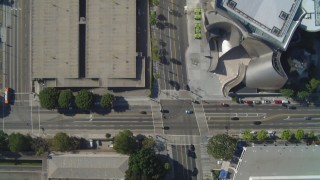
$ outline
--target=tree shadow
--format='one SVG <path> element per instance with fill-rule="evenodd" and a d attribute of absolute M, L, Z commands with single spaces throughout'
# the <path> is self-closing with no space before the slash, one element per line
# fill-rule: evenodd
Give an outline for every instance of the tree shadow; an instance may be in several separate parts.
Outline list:
<path fill-rule="evenodd" d="M 166 28 L 164 27 L 166 27 L 164 23 L 160 22 L 157 22 L 156 25 L 157 28 L 162 30 Z"/>
<path fill-rule="evenodd" d="M 8 151 L 4 151 L 6 152 L 2 152 L 2 156 L 8 158 L 12 158 L 17 159 L 21 157 L 21 154 L 20 153 L 16 153 Z"/>
<path fill-rule="evenodd" d="M 0 5 L 3 5 L 12 7 L 14 3 L 14 0 L 0 0 Z"/>
<path fill-rule="evenodd" d="M 0 115 L 1 119 L 2 118 L 9 116 L 11 112 L 11 106 L 7 104 L 4 104 L 3 102 L 2 106 L 1 111 L 2 109 L 2 113 Z"/>
<path fill-rule="evenodd" d="M 170 61 L 175 64 L 180 65 L 181 65 L 181 62 L 178 60 L 174 58 L 171 58 Z"/>
<path fill-rule="evenodd" d="M 161 21 L 166 21 L 167 19 L 163 14 L 159 14 L 157 17 L 158 20 Z"/>
<path fill-rule="evenodd" d="M 163 56 L 160 56 L 160 63 L 165 65 L 169 65 L 170 64 L 167 58 L 168 57 Z"/>
<path fill-rule="evenodd" d="M 175 25 L 171 23 L 166 22 L 164 23 L 165 27 L 176 30 L 177 29 L 176 25 Z"/>
<path fill-rule="evenodd" d="M 124 112 L 129 109 L 129 105 L 128 101 L 126 101 L 124 97 L 118 96 L 117 96 L 115 101 L 113 105 L 113 108 L 115 112 Z"/>

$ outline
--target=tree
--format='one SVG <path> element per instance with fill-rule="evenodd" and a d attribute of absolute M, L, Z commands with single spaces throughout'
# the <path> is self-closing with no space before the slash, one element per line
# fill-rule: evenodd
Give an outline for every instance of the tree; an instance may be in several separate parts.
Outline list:
<path fill-rule="evenodd" d="M 86 90 L 83 90 L 79 91 L 75 98 L 75 103 L 77 107 L 84 110 L 88 110 L 92 107 L 93 103 L 93 94 L 90 92 Z"/>
<path fill-rule="evenodd" d="M 136 149 L 136 143 L 135 138 L 130 130 L 122 130 L 124 131 L 120 132 L 115 136 L 114 141 L 114 147 L 113 147 L 118 153 L 125 154 L 132 154 Z"/>
<path fill-rule="evenodd" d="M 159 4 L 159 0 L 153 0 L 153 4 L 154 6 L 158 6 Z"/>
<path fill-rule="evenodd" d="M 154 152 L 149 149 L 142 149 L 133 154 L 129 157 L 129 161 L 128 165 L 129 165 L 128 169 L 126 172 L 125 179 L 128 180 L 143 179 L 150 180 L 154 179 L 155 180 L 159 179 L 163 179 L 167 171 L 165 168 L 165 164 L 159 160 Z"/>
<path fill-rule="evenodd" d="M 1 130 L 0 131 L 0 153 L 7 150 L 8 148 L 8 135 Z"/>
<path fill-rule="evenodd" d="M 315 137 L 314 132 L 315 131 L 311 131 L 307 133 L 307 138 L 312 139 Z"/>
<path fill-rule="evenodd" d="M 62 90 L 59 95 L 58 102 L 60 108 L 69 108 L 70 106 L 70 104 L 72 104 L 74 100 L 74 98 L 73 94 L 71 90 L 67 89 L 68 90 Z"/>
<path fill-rule="evenodd" d="M 289 97 L 293 97 L 294 95 L 294 90 L 290 89 L 280 89 L 280 92 L 282 96 Z"/>
<path fill-rule="evenodd" d="M 101 102 L 100 103 L 103 108 L 108 108 L 112 107 L 112 104 L 115 99 L 114 95 L 108 93 L 104 95 L 103 95 L 101 99 Z"/>
<path fill-rule="evenodd" d="M 63 132 L 60 132 L 56 134 L 53 139 L 53 148 L 58 151 L 63 151 L 61 152 L 67 151 L 71 149 L 70 144 L 70 138 L 67 134 Z"/>
<path fill-rule="evenodd" d="M 21 152 L 28 151 L 30 148 L 30 144 L 32 140 L 33 139 L 29 136 L 26 136 L 19 133 L 13 133 L 9 135 L 8 140 L 9 141 L 8 146 L 10 150 L 10 151 L 15 152 Z"/>
<path fill-rule="evenodd" d="M 106 133 L 105 136 L 106 138 L 110 138 L 111 136 L 111 134 L 110 133 Z"/>
<path fill-rule="evenodd" d="M 259 141 L 263 141 L 267 139 L 268 137 L 268 132 L 265 130 L 260 130 L 258 133 L 257 138 Z"/>
<path fill-rule="evenodd" d="M 254 139 L 254 134 L 252 134 L 250 130 L 244 130 L 242 135 L 242 139 L 249 141 L 255 140 Z"/>
<path fill-rule="evenodd" d="M 48 109 L 53 109 L 57 107 L 57 103 L 59 96 L 59 92 L 56 88 L 48 87 L 39 92 L 39 98 L 41 107 Z"/>
<path fill-rule="evenodd" d="M 69 142 L 70 146 L 69 150 L 73 150 L 80 149 L 81 139 L 77 137 L 72 136 L 69 138 Z"/>
<path fill-rule="evenodd" d="M 313 78 L 309 81 L 309 84 L 307 84 L 307 88 L 311 94 L 313 92 L 320 86 L 320 80 Z"/>
<path fill-rule="evenodd" d="M 286 140 L 290 140 L 292 138 L 292 134 L 290 130 L 286 129 L 287 130 L 283 130 L 281 134 L 281 139 Z"/>
<path fill-rule="evenodd" d="M 151 137 L 145 137 L 142 141 L 142 148 L 145 149 L 149 149 L 155 147 L 156 144 L 153 138 L 154 137 L 149 136 Z"/>
<path fill-rule="evenodd" d="M 302 129 L 298 129 L 296 132 L 295 137 L 297 140 L 300 140 L 304 138 L 304 134 L 305 135 L 303 130 Z"/>
<path fill-rule="evenodd" d="M 304 90 L 297 92 L 297 97 L 303 99 L 305 99 L 309 97 L 310 96 L 310 92 L 306 91 L 307 90 Z"/>
<path fill-rule="evenodd" d="M 31 148 L 38 156 L 45 152 L 46 151 L 48 151 L 49 147 L 48 143 L 46 139 L 39 137 L 35 137 L 37 138 L 33 138 L 31 142 Z"/>
<path fill-rule="evenodd" d="M 207 150 L 208 154 L 212 155 L 213 157 L 217 159 L 230 160 L 232 157 L 234 153 L 236 146 L 236 139 L 225 134 L 219 134 L 215 136 L 211 138 L 210 138 L 207 146 Z"/>
<path fill-rule="evenodd" d="M 151 11 L 150 22 L 151 25 L 155 25 L 156 23 L 156 13 L 154 10 L 152 13 Z"/>

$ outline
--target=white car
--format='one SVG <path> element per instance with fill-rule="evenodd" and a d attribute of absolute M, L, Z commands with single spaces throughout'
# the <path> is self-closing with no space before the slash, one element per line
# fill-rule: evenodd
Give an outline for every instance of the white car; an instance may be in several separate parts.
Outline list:
<path fill-rule="evenodd" d="M 261 100 L 262 104 L 271 104 L 271 101 L 269 100 L 262 100 L 262 102 Z"/>

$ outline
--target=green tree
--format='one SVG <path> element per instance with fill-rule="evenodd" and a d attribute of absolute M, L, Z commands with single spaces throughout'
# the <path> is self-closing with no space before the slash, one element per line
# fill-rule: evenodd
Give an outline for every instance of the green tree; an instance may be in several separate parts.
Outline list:
<path fill-rule="evenodd" d="M 60 108 L 69 108 L 71 103 L 73 103 L 74 99 L 74 98 L 73 94 L 71 90 L 67 89 L 68 90 L 62 90 L 59 95 L 58 103 Z"/>
<path fill-rule="evenodd" d="M 169 163 L 167 162 L 165 163 L 164 164 L 164 169 L 168 171 L 168 169 L 169 171 L 171 167 Z"/>
<path fill-rule="evenodd" d="M 83 90 L 79 91 L 75 98 L 75 103 L 77 107 L 84 110 L 88 110 L 92 107 L 93 103 L 93 94 L 90 92 L 86 90 Z"/>
<path fill-rule="evenodd" d="M 303 91 L 298 91 L 297 93 L 297 97 L 303 99 L 305 99 L 309 97 L 310 96 L 310 92 L 309 92 L 305 90 L 301 90 Z"/>
<path fill-rule="evenodd" d="M 313 78 L 312 78 L 307 85 L 306 85 L 309 92 L 311 93 L 315 91 L 320 85 L 320 80 Z"/>
<path fill-rule="evenodd" d="M 135 138 L 130 130 L 123 130 L 116 135 L 114 139 L 114 147 L 113 147 L 118 153 L 125 154 L 132 154 L 136 149 L 136 143 Z"/>
<path fill-rule="evenodd" d="M 48 151 L 49 147 L 47 140 L 41 137 L 35 137 L 37 138 L 33 138 L 31 142 L 31 148 L 38 156 L 45 152 L 46 151 Z"/>
<path fill-rule="evenodd" d="M 151 11 L 150 19 L 150 23 L 151 25 L 155 25 L 156 23 L 156 16 L 157 16 L 155 11 L 153 11 L 152 13 Z"/>
<path fill-rule="evenodd" d="M 207 152 L 212 156 L 217 159 L 230 160 L 232 157 L 234 153 L 236 146 L 236 139 L 225 134 L 219 134 L 215 136 L 211 138 L 210 137 L 207 147 Z"/>
<path fill-rule="evenodd" d="M 290 89 L 280 89 L 280 92 L 282 96 L 289 97 L 294 97 L 294 90 Z"/>
<path fill-rule="evenodd" d="M 115 99 L 114 95 L 108 93 L 104 95 L 103 95 L 101 99 L 101 102 L 100 103 L 103 108 L 108 108 L 112 107 L 112 104 Z"/>
<path fill-rule="evenodd" d="M 307 133 L 307 138 L 312 139 L 315 137 L 314 132 L 315 131 L 311 131 Z"/>
<path fill-rule="evenodd" d="M 126 172 L 125 179 L 128 180 L 136 180 L 134 179 L 141 180 L 139 179 L 154 180 L 163 179 L 167 171 L 165 168 L 165 164 L 159 160 L 154 152 L 149 149 L 142 149 L 133 154 L 129 157 L 129 161 L 128 165 L 129 165 L 128 169 Z"/>
<path fill-rule="evenodd" d="M 41 107 L 48 109 L 53 109 L 57 107 L 57 104 L 59 96 L 59 92 L 56 88 L 48 87 L 39 92 L 39 98 Z"/>
<path fill-rule="evenodd" d="M 69 139 L 70 150 L 73 150 L 80 149 L 80 147 L 81 139 L 77 137 L 71 136 Z"/>
<path fill-rule="evenodd" d="M 154 6 L 158 6 L 159 4 L 159 0 L 153 0 L 153 4 Z"/>
<path fill-rule="evenodd" d="M 290 140 L 292 137 L 292 132 L 290 130 L 286 129 L 287 130 L 283 130 L 281 133 L 281 139 L 286 140 Z"/>
<path fill-rule="evenodd" d="M 295 137 L 297 140 L 300 140 L 304 138 L 304 134 L 305 135 L 303 130 L 302 129 L 298 129 L 296 132 Z"/>
<path fill-rule="evenodd" d="M 30 150 L 30 146 L 32 139 L 30 136 L 26 136 L 22 134 L 18 133 L 13 133 L 8 136 L 8 142 L 9 140 L 8 146 L 10 150 L 10 151 L 15 152 L 22 152 Z"/>
<path fill-rule="evenodd" d="M 265 130 L 260 130 L 258 133 L 257 138 L 259 141 L 263 141 L 267 139 L 268 137 L 268 132 Z"/>
<path fill-rule="evenodd" d="M 53 139 L 53 148 L 58 151 L 63 151 L 61 152 L 67 151 L 71 149 L 70 144 L 70 138 L 67 134 L 63 132 L 60 132 L 56 134 Z"/>
<path fill-rule="evenodd" d="M 252 134 L 250 130 L 245 130 L 241 133 L 244 133 L 242 135 L 242 139 L 249 141 L 255 140 L 254 139 L 254 134 Z"/>
<path fill-rule="evenodd" d="M 0 131 L 0 153 L 2 153 L 2 152 L 7 150 L 8 148 L 8 135 L 1 130 Z"/>
<path fill-rule="evenodd" d="M 110 133 L 106 133 L 105 136 L 106 138 L 110 138 L 111 136 L 111 134 Z"/>
<path fill-rule="evenodd" d="M 155 147 L 156 144 L 153 138 L 154 137 L 149 136 L 151 137 L 145 137 L 142 141 L 142 148 L 145 149 L 149 149 Z"/>

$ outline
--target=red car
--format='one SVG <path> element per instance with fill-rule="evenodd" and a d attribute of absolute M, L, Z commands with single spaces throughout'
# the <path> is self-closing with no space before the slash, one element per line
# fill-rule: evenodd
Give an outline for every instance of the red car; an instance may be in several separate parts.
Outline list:
<path fill-rule="evenodd" d="M 249 100 L 248 100 L 243 101 L 247 104 L 253 104 L 253 101 Z"/>
<path fill-rule="evenodd" d="M 282 104 L 282 100 L 274 100 L 274 103 L 277 104 Z"/>

